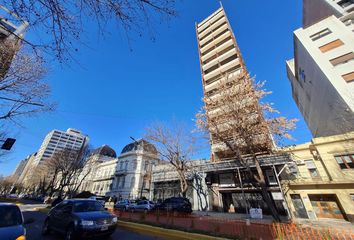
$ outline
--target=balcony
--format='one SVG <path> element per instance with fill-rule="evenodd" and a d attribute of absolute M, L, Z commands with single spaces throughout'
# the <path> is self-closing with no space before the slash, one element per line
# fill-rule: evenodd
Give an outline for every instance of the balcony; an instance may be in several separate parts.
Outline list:
<path fill-rule="evenodd" d="M 206 51 L 206 49 L 204 49 L 205 47 L 207 47 L 202 45 L 211 40 L 224 31 L 228 29 L 227 24 L 225 24 L 225 25 L 219 28 L 214 32 L 204 39 L 199 42 L 200 46 L 203 46 L 203 49 L 202 48 L 201 51 L 202 53 Z"/>
<path fill-rule="evenodd" d="M 203 40 L 204 42 L 208 40 L 211 36 L 217 32 L 218 28 L 224 24 L 226 27 L 227 25 L 227 21 L 225 17 L 223 17 L 216 22 L 209 26 L 209 28 L 205 31 L 198 35 L 198 37 L 202 43 Z M 214 33 L 214 31 L 216 28 L 217 30 Z"/>
<path fill-rule="evenodd" d="M 217 69 L 209 73 L 204 76 L 204 80 L 207 81 L 212 78 L 218 75 L 224 74 L 225 73 L 229 70 L 233 68 L 237 68 L 236 67 L 241 64 L 240 63 L 238 57 L 237 59 L 231 61 L 223 65 Z"/>
<path fill-rule="evenodd" d="M 215 52 L 220 52 L 226 48 L 232 46 L 234 43 L 232 39 L 230 39 L 230 40 L 219 46 L 213 50 L 206 54 L 201 56 L 201 61 L 204 62 L 210 58 L 214 55 L 217 53 Z"/>
<path fill-rule="evenodd" d="M 210 26 L 211 23 L 216 22 L 214 21 L 223 15 L 223 12 L 221 8 L 214 13 L 214 14 L 207 18 L 199 24 L 198 24 L 197 28 L 198 34 L 202 32 L 209 26 Z"/>
<path fill-rule="evenodd" d="M 200 46 L 203 46 L 200 50 L 201 53 L 206 53 L 211 48 L 215 46 L 222 41 L 228 37 L 231 36 L 231 33 L 228 29 L 227 25 L 225 25 L 220 28 L 214 33 L 209 37 L 201 42 L 200 41 Z M 204 44 L 211 40 L 211 42 L 204 46 L 202 45 Z M 223 32 L 224 32 L 225 30 L 226 32 L 219 36 L 217 36 Z M 212 37 L 214 38 L 216 39 L 212 39 Z"/>
<path fill-rule="evenodd" d="M 232 48 L 232 49 L 223 54 L 217 58 L 206 64 L 202 67 L 203 71 L 205 71 L 211 68 L 212 67 L 213 67 L 220 62 L 221 62 L 226 59 L 234 55 L 237 55 L 236 49 L 234 48 Z"/>
<path fill-rule="evenodd" d="M 205 92 L 208 92 L 213 90 L 217 88 L 219 83 L 219 79 L 220 80 L 225 78 L 219 78 L 214 81 L 209 83 L 207 83 L 205 85 Z M 241 73 L 241 69 L 239 69 L 235 71 L 231 73 L 230 72 L 229 78 L 235 77 Z"/>

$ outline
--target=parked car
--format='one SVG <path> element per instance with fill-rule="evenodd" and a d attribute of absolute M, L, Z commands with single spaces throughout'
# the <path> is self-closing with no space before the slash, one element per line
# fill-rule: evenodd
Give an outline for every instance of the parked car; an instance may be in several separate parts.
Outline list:
<path fill-rule="evenodd" d="M 26 238 L 26 231 L 24 227 L 24 223 L 23 216 L 19 208 L 19 207 L 14 204 L 6 203 L 0 203 L 0 238 L 4 240 L 14 240 L 12 239 L 25 240 Z"/>
<path fill-rule="evenodd" d="M 89 199 L 71 199 L 69 200 L 65 200 L 50 210 L 44 222 L 42 232 L 43 234 L 47 234 L 53 231 L 59 232 L 65 234 L 66 240 L 77 239 L 81 239 L 87 237 L 94 237 L 107 238 L 115 231 L 117 222 L 117 217 L 105 210 L 101 203 L 95 200 Z"/>
<path fill-rule="evenodd" d="M 115 209 L 120 209 L 126 211 L 130 208 L 128 207 L 133 203 L 130 200 L 126 199 L 127 200 L 122 200 L 116 203 L 114 206 Z"/>
<path fill-rule="evenodd" d="M 161 204 L 157 204 L 154 208 L 154 210 L 157 210 L 171 212 L 176 212 L 191 213 L 192 211 L 192 206 L 190 202 L 187 198 L 181 197 L 173 197 L 171 198 L 165 199 Z"/>
<path fill-rule="evenodd" d="M 131 211 L 142 211 L 146 212 L 152 210 L 154 206 L 154 203 L 151 201 L 145 200 L 141 200 L 136 203 L 137 204 L 132 205 L 129 207 Z"/>

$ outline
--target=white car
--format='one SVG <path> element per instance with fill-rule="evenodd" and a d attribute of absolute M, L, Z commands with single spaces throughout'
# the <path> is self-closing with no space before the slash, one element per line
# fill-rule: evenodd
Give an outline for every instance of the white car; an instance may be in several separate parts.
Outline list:
<path fill-rule="evenodd" d="M 153 209 L 151 208 L 153 208 L 155 204 L 151 201 L 145 200 L 140 200 L 142 201 L 138 201 L 135 205 L 132 205 L 128 208 L 130 208 L 132 212 L 137 211 L 142 211 L 147 212 L 151 210 Z"/>

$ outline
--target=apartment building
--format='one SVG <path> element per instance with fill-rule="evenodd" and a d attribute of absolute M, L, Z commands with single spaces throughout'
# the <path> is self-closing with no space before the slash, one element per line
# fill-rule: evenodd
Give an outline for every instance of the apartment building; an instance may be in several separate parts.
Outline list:
<path fill-rule="evenodd" d="M 293 97 L 297 105 L 314 137 L 329 136 L 343 133 L 354 130 L 354 13 L 354 2 L 350 0 L 304 0 L 303 23 L 304 27 L 299 29 L 294 32 L 294 59 L 287 61 L 287 72 L 291 85 Z"/>
<path fill-rule="evenodd" d="M 13 172 L 12 177 L 17 180 L 18 179 L 19 179 L 23 172 L 26 167 L 27 163 L 28 164 L 30 157 L 31 156 L 29 156 L 24 159 L 20 161 L 16 167 L 15 171 Z"/>
<path fill-rule="evenodd" d="M 56 153 L 65 149 L 71 149 L 79 151 L 88 143 L 89 139 L 86 135 L 83 134 L 78 130 L 70 128 L 66 131 L 54 130 L 48 133 L 43 142 L 39 150 L 38 150 L 36 158 L 33 164 L 36 166 L 41 163 L 45 161 L 51 157 Z"/>
<path fill-rule="evenodd" d="M 0 43 L 2 43 L 5 41 L 16 41 L 21 39 L 22 38 L 25 31 L 28 26 L 28 22 L 22 20 L 14 13 L 9 10 L 4 6 L 0 4 Z"/>
<path fill-rule="evenodd" d="M 233 89 L 238 92 L 231 96 L 239 105 L 243 104 L 242 109 L 246 109 L 238 121 L 246 120 L 250 126 L 255 125 L 260 126 L 263 118 L 262 113 L 258 110 L 258 100 L 254 93 L 251 79 L 247 79 L 243 81 L 239 81 L 239 77 L 243 76 L 248 74 L 230 24 L 222 5 L 218 10 L 196 25 L 196 30 L 204 94 L 206 114 L 211 134 L 212 162 L 234 157 L 234 155 L 228 146 L 224 141 L 220 141 L 221 138 L 212 133 L 218 132 L 218 135 L 229 141 L 232 145 L 237 144 L 241 147 L 241 144 L 236 142 L 247 142 L 239 136 L 236 141 L 229 131 L 236 128 L 230 125 L 237 120 L 232 119 L 229 113 L 233 111 L 232 109 L 226 109 L 228 105 L 222 100 L 228 93 L 226 85 L 232 83 Z M 266 151 L 265 142 L 266 137 L 268 141 L 270 136 L 259 136 L 257 145 L 261 151 Z M 252 89 L 248 91 L 244 89 Z M 247 155 L 247 152 L 242 153 Z M 264 129 L 261 127 L 257 129 Z"/>
<path fill-rule="evenodd" d="M 288 204 L 293 218 L 318 219 L 324 219 L 329 218 L 349 221 L 354 222 L 354 132 L 347 133 L 328 137 L 313 138 L 311 142 L 306 143 L 284 149 L 285 152 L 292 154 L 298 170 L 293 172 L 296 173 L 290 178 L 282 175 L 282 183 Z"/>

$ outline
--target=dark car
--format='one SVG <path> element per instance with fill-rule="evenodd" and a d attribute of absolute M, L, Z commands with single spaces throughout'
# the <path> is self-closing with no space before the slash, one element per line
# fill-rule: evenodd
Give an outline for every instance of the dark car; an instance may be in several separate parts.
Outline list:
<path fill-rule="evenodd" d="M 190 213 L 192 212 L 192 207 L 190 202 L 187 198 L 181 197 L 174 197 L 166 199 L 161 203 L 156 205 L 154 208 L 156 210 L 171 212 L 175 212 Z"/>
<path fill-rule="evenodd" d="M 0 239 L 5 240 L 14 240 L 16 239 L 21 240 L 25 240 L 26 231 L 23 225 L 24 224 L 23 217 L 23 216 L 19 208 L 19 207 L 14 204 L 4 203 L 0 203 Z"/>
<path fill-rule="evenodd" d="M 50 210 L 43 226 L 42 233 L 47 234 L 53 230 L 65 234 L 67 240 L 74 239 L 80 239 L 88 237 L 94 237 L 107 238 L 115 231 L 117 222 L 117 217 L 105 210 L 101 203 L 95 200 L 89 199 L 71 199 L 69 200 L 65 200 Z"/>

